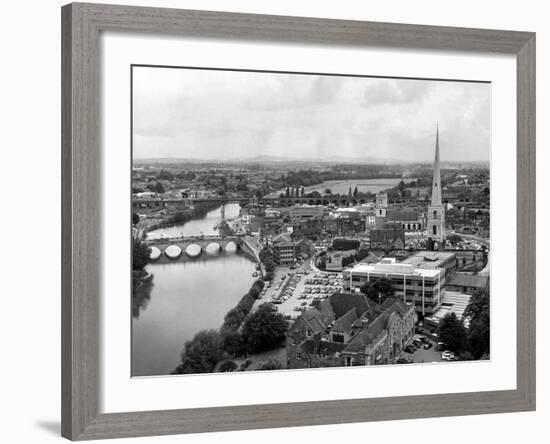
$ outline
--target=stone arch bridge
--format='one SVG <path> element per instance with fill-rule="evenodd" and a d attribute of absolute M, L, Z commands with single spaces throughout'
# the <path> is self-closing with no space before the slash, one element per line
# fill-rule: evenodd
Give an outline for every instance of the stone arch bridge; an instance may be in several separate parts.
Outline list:
<path fill-rule="evenodd" d="M 150 260 L 154 262 L 160 260 L 164 262 L 167 260 L 175 260 L 188 258 L 193 259 L 203 255 L 215 256 L 224 251 L 231 252 L 229 253 L 240 251 L 250 256 L 253 260 L 258 261 L 258 251 L 254 248 L 254 244 L 249 242 L 244 237 L 211 235 L 209 236 L 177 237 L 153 239 L 147 240 L 147 244 L 152 248 Z"/>

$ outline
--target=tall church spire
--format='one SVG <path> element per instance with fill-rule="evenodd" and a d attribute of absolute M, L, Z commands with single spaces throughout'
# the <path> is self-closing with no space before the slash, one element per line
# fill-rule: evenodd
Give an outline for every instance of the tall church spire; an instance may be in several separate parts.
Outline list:
<path fill-rule="evenodd" d="M 432 191 L 431 202 L 431 206 L 442 206 L 441 182 L 440 167 L 439 141 L 439 130 L 437 124 L 436 135 L 435 157 L 434 161 Z"/>
<path fill-rule="evenodd" d="M 433 177 L 431 203 L 428 207 L 427 224 L 427 231 L 428 237 L 436 243 L 430 247 L 439 249 L 443 247 L 445 236 L 445 209 L 442 203 L 441 178 L 440 167 L 439 136 L 439 128 L 437 124 L 436 134 L 435 155 L 433 171 Z"/>

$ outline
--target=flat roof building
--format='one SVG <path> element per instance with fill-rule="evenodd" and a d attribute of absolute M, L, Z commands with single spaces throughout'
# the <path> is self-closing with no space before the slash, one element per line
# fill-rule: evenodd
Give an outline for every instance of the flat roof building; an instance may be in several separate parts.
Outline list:
<path fill-rule="evenodd" d="M 453 277 L 457 269 L 457 264 L 456 255 L 454 252 L 446 251 L 418 251 L 402 261 L 405 263 L 411 264 L 418 268 L 426 268 L 430 269 L 437 268 L 441 268 L 445 269 L 446 282 Z"/>
<path fill-rule="evenodd" d="M 380 279 L 388 279 L 392 283 L 396 296 L 405 302 L 414 304 L 416 311 L 424 316 L 434 314 L 440 307 L 443 290 L 445 286 L 445 270 L 441 268 L 427 268 L 417 267 L 410 263 L 397 262 L 395 258 L 383 258 L 380 262 L 373 264 L 358 264 L 344 272 L 344 279 L 343 284 L 344 288 L 357 291 L 366 283 Z"/>

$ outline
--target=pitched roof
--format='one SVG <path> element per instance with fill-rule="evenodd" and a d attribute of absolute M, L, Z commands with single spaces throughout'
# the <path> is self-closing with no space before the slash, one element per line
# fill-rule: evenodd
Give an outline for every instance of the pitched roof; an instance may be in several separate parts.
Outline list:
<path fill-rule="evenodd" d="M 412 309 L 412 305 L 408 304 L 404 302 L 400 299 L 394 298 L 387 298 L 384 302 L 380 307 L 383 310 L 382 313 L 388 313 L 397 312 L 403 315 Z"/>
<path fill-rule="evenodd" d="M 385 314 L 375 319 L 369 326 L 358 334 L 349 342 L 343 352 L 350 352 L 355 353 L 363 351 L 367 346 L 377 339 L 380 335 L 384 333 L 386 328 L 389 315 Z"/>
<path fill-rule="evenodd" d="M 388 209 L 386 213 L 386 221 L 405 221 L 418 222 L 419 218 L 419 214 L 415 211 L 395 209 Z"/>
<path fill-rule="evenodd" d="M 331 295 L 328 299 L 332 308 L 334 315 L 336 319 L 340 318 L 353 308 L 356 309 L 358 314 L 362 314 L 371 309 L 371 304 L 363 293 L 339 293 L 339 292 Z"/>
<path fill-rule="evenodd" d="M 348 345 L 344 351 L 355 353 L 363 351 L 367 346 L 379 338 L 384 333 L 388 326 L 388 322 L 393 313 L 402 316 L 413 308 L 412 306 L 398 299 L 389 298 L 376 308 L 375 312 L 380 313 L 372 322 L 368 323 L 366 327 L 349 342 Z"/>
<path fill-rule="evenodd" d="M 301 316 L 304 321 L 311 327 L 314 333 L 322 331 L 325 331 L 328 325 L 327 319 L 323 315 L 320 311 L 315 308 L 311 308 L 303 313 Z"/>
<path fill-rule="evenodd" d="M 488 284 L 489 276 L 480 275 L 476 275 L 458 273 L 446 284 L 451 285 L 467 287 L 486 288 Z"/>
<path fill-rule="evenodd" d="M 334 321 L 333 331 L 339 332 L 343 332 L 347 333 L 351 331 L 353 324 L 358 318 L 357 309 L 354 307 L 349 310 L 349 311 L 339 318 Z"/>
<path fill-rule="evenodd" d="M 292 239 L 290 235 L 285 233 L 283 233 L 274 237 L 272 241 L 274 244 L 291 243 L 292 243 Z"/>

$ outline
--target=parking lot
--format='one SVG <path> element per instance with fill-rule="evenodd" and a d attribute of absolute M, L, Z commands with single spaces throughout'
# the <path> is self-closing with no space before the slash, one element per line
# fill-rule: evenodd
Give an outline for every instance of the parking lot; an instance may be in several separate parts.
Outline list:
<path fill-rule="evenodd" d="M 424 336 L 420 335 L 415 335 L 413 340 L 420 344 L 415 347 L 413 342 L 408 346 L 407 346 L 401 357 L 413 363 L 419 363 L 442 362 L 441 351 L 439 351 L 436 343 Z M 407 350 L 413 351 L 411 353 L 407 351 Z"/>
<path fill-rule="evenodd" d="M 294 270 L 287 267 L 278 267 L 275 271 L 275 276 L 271 283 L 267 283 L 257 304 L 264 302 L 273 302 L 277 307 L 279 312 L 283 314 L 289 320 L 297 318 L 301 313 L 311 307 L 315 301 L 326 298 L 335 292 L 341 291 L 341 283 L 342 275 L 338 274 L 321 272 L 311 267 L 310 261 L 307 261 Z"/>

